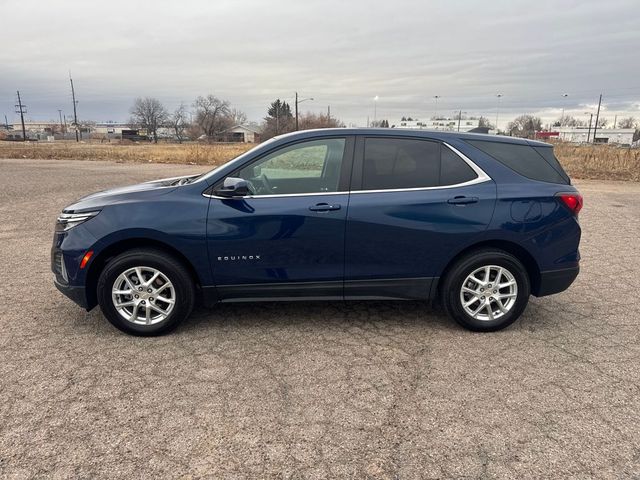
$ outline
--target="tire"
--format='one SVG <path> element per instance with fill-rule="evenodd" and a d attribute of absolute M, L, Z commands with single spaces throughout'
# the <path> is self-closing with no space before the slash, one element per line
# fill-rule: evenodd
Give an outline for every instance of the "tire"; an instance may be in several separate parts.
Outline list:
<path fill-rule="evenodd" d="M 445 277 L 441 291 L 441 299 L 446 313 L 458 323 L 467 329 L 480 332 L 496 331 L 507 327 L 517 320 L 527 306 L 530 294 L 530 280 L 527 270 L 516 257 L 504 251 L 496 249 L 481 249 L 464 256 L 452 266 Z M 499 284 L 505 286 L 496 288 L 494 281 L 499 274 Z M 489 280 L 486 280 L 488 266 Z M 474 316 L 471 314 L 480 309 Z"/>
<path fill-rule="evenodd" d="M 121 331 L 138 336 L 155 336 L 165 334 L 176 328 L 192 311 L 195 300 L 195 288 L 191 275 L 181 262 L 161 250 L 136 248 L 125 252 L 110 260 L 101 273 L 97 285 L 97 298 L 102 312 L 109 322 Z M 144 283 L 140 284 L 138 275 L 142 276 Z"/>

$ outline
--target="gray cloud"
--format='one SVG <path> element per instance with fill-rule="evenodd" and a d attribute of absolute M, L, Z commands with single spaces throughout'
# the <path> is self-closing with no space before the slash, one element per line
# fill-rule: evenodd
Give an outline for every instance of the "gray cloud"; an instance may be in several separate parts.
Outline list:
<path fill-rule="evenodd" d="M 549 119 L 559 116 L 561 110 L 580 115 L 604 92 L 607 113 L 640 115 L 637 52 L 640 45 L 640 14 L 635 0 L 540 2 L 508 1 L 398 1 L 394 2 L 338 1 L 162 1 L 136 2 L 116 0 L 103 5 L 89 2 L 23 0 L 19 2 L 0 1 L 3 13 L 0 23 L 3 47 L 0 51 L 0 112 L 13 118 L 15 90 L 20 88 L 31 118 L 40 120 L 55 119 L 59 108 L 69 115 L 72 109 L 67 73 L 71 69 L 77 89 L 80 117 L 98 120 L 125 120 L 134 97 L 145 95 L 157 96 L 171 108 L 183 101 L 190 104 L 196 95 L 211 93 L 226 98 L 256 121 L 263 117 L 268 103 L 276 97 L 291 99 L 295 90 L 316 100 L 304 104 L 306 110 L 324 111 L 328 105 L 344 122 L 362 125 L 373 112 L 373 97 L 379 94 L 378 117 L 393 120 L 404 114 L 426 118 L 436 111 L 434 95 L 440 95 L 437 108 L 442 113 L 458 110 L 495 117 L 498 92 L 502 93 L 500 116 L 505 120 L 521 113 L 538 113 Z"/>

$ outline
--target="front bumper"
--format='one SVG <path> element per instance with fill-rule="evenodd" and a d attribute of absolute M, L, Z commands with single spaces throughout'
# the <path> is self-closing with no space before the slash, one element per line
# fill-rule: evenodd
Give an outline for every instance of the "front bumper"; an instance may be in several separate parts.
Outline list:
<path fill-rule="evenodd" d="M 536 295 L 538 297 L 555 294 L 563 291 L 569 288 L 579 273 L 579 266 L 571 267 L 571 268 L 556 270 L 541 272 L 540 275 L 540 283 L 538 291 Z"/>
<path fill-rule="evenodd" d="M 86 296 L 85 287 L 81 286 L 76 286 L 66 285 L 61 283 L 56 279 L 54 279 L 54 283 L 57 289 L 75 303 L 84 308 L 88 310 L 88 304 Z"/>

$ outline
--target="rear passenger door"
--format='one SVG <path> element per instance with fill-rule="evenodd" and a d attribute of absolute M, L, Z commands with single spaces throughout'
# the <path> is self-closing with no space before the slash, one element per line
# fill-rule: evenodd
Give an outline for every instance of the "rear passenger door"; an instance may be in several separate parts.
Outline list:
<path fill-rule="evenodd" d="M 345 298 L 427 298 L 433 284 L 455 252 L 470 243 L 486 229 L 492 217 L 496 196 L 495 184 L 486 174 L 462 154 L 445 143 L 414 137 L 363 136 L 357 137 L 345 239 Z"/>

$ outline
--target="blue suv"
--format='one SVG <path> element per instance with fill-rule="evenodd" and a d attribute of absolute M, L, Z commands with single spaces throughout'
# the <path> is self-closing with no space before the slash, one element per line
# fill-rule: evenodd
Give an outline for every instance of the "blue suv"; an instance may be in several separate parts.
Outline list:
<path fill-rule="evenodd" d="M 566 290 L 578 275 L 580 230 L 578 219 L 583 200 L 554 155 L 551 144 L 507 137 L 445 132 L 386 129 L 327 129 L 279 135 L 222 166 L 202 175 L 159 180 L 89 195 L 64 209 L 58 218 L 51 255 L 56 287 L 87 311 L 99 304 L 104 315 L 115 327 L 134 335 L 158 335 L 172 330 L 189 315 L 197 301 L 209 307 L 219 302 L 296 300 L 409 299 L 440 300 L 446 312 L 464 327 L 477 331 L 494 331 L 512 324 L 525 309 L 530 295 L 543 296 Z"/>

